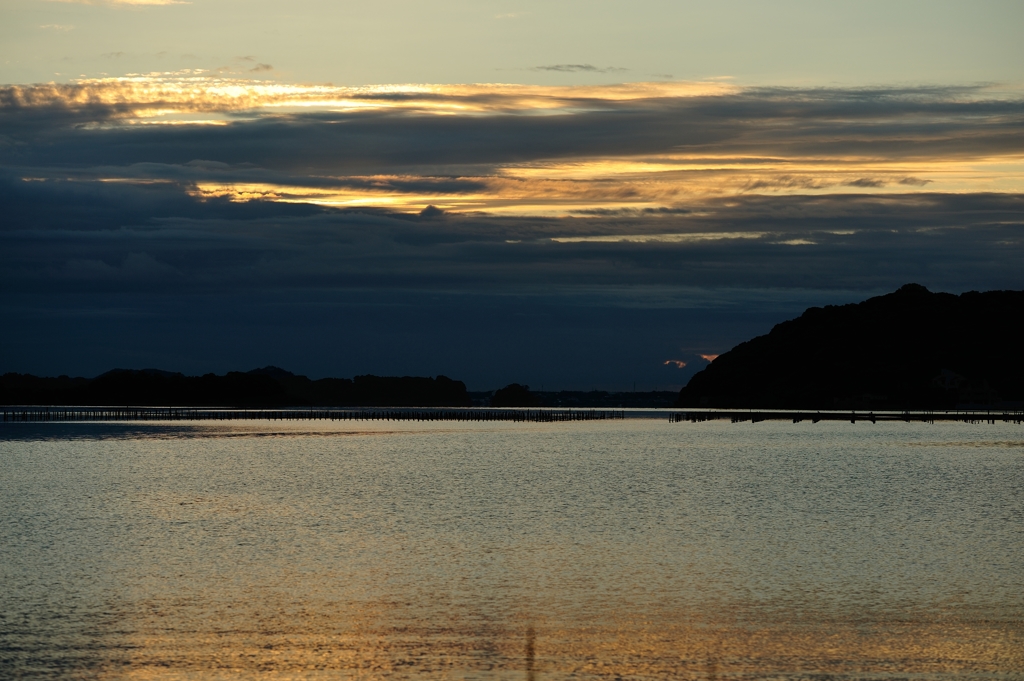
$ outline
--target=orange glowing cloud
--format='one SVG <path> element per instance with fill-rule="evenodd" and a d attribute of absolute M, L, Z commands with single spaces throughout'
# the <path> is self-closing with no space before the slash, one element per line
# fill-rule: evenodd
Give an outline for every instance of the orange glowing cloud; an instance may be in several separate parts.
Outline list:
<path fill-rule="evenodd" d="M 492 113 L 499 114 L 573 113 L 583 110 L 598 110 L 612 103 L 636 100 L 714 96 L 737 92 L 736 86 L 704 82 L 634 83 L 604 86 L 538 86 L 507 84 L 436 85 L 432 84 L 392 84 L 350 87 L 327 85 L 288 84 L 267 80 L 224 77 L 203 69 L 186 69 L 172 72 L 156 72 L 118 77 L 80 79 L 67 84 L 12 85 L 0 88 L 0 105 L 7 101 L 23 106 L 44 104 L 71 107 L 86 105 L 116 105 L 123 118 L 170 118 L 199 111 L 212 112 L 311 110 L 347 111 L 373 109 L 401 110 L 444 115 Z M 167 0 L 139 0 L 146 4 L 167 4 Z"/>
<path fill-rule="evenodd" d="M 709 362 L 712 362 L 720 356 L 717 354 L 701 354 L 700 357 Z"/>
<path fill-rule="evenodd" d="M 1010 119 L 964 117 L 952 121 L 956 146 L 914 132 L 949 112 L 942 106 L 920 114 L 920 104 L 908 108 L 906 129 L 894 128 L 891 120 L 841 91 L 828 94 L 875 130 L 872 140 L 822 117 L 807 93 L 759 95 L 722 82 L 668 82 L 586 86 L 396 84 L 353 87 L 283 83 L 272 80 L 229 77 L 203 70 L 181 70 L 57 83 L 0 87 L 0 116 L 30 117 L 35 109 L 82 131 L 162 126 L 197 128 L 253 126 L 272 119 L 310 146 L 281 161 L 280 168 L 294 168 L 318 159 L 308 174 L 208 171 L 183 180 L 195 195 L 343 207 L 374 206 L 411 214 L 433 204 L 450 213 L 486 212 L 493 215 L 553 217 L 646 215 L 654 229 L 639 231 L 623 220 L 608 232 L 558 234 L 555 241 L 682 243 L 758 238 L 793 248 L 817 244 L 815 238 L 773 238 L 769 232 L 680 229 L 684 223 L 697 224 L 724 197 L 845 194 L 874 196 L 880 209 L 890 210 L 910 195 L 982 192 L 1024 193 L 1024 145 Z M 352 123 L 354 141 L 360 129 L 371 129 L 383 146 L 358 159 L 340 122 Z M 805 133 L 792 131 L 791 109 L 807 105 Z M 739 117 L 733 112 L 732 98 L 739 98 L 752 113 Z M 271 169 L 280 147 L 265 151 L 264 169 Z M 259 146 L 252 136 L 236 135 L 248 148 Z M 102 179 L 128 181 L 113 168 Z M 334 140 L 337 154 L 319 147 Z M 529 151 L 522 150 L 522 139 L 532 140 Z M 470 148 L 461 143 L 466 139 L 481 141 Z M 458 178 L 463 186 L 453 187 L 448 178 Z M 434 161 L 451 156 L 458 164 Z"/>
<path fill-rule="evenodd" d="M 676 360 L 667 360 L 662 364 L 668 366 L 673 365 L 677 368 L 681 369 L 687 367 L 687 362 L 680 360 Z"/>

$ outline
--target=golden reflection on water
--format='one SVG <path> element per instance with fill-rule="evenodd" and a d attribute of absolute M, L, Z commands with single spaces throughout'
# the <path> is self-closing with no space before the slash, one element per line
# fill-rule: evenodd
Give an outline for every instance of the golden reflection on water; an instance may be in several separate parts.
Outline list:
<path fill-rule="evenodd" d="M 620 614 L 608 613 L 603 622 L 559 622 L 539 617 L 498 624 L 482 617 L 459 618 L 450 613 L 427 613 L 412 604 L 383 602 L 344 606 L 329 603 L 281 602 L 253 593 L 245 600 L 208 610 L 200 603 L 174 600 L 136 604 L 135 616 L 123 624 L 135 630 L 118 645 L 130 654 L 106 667 L 103 678 L 205 678 L 219 674 L 259 674 L 263 678 L 316 678 L 316 673 L 341 672 L 357 677 L 470 677 L 476 674 L 514 678 L 623 677 L 700 679 L 830 675 L 853 676 L 997 674 L 1024 669 L 1024 639 L 1019 622 L 969 621 L 958 617 L 869 621 L 833 619 L 781 622 L 748 621 L 728 612 L 700 618 L 685 612 L 670 620 L 628 616 L 628 603 Z"/>
<path fill-rule="evenodd" d="M 0 503 L 0 678 L 202 679 L 431 678 L 470 679 L 666 678 L 705 679 L 1020 678 L 1024 668 L 1024 573 L 1019 569 L 1022 466 L 1019 426 L 951 424 L 757 424 L 673 424 L 624 421 L 612 423 L 534 424 L 367 423 L 215 424 L 199 427 L 133 426 L 121 440 L 93 432 L 92 440 L 4 441 Z"/>

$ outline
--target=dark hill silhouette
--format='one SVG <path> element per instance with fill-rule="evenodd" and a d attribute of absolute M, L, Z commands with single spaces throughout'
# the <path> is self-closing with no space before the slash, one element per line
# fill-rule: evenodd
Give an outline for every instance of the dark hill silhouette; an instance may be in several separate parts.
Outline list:
<path fill-rule="evenodd" d="M 463 382 L 444 377 L 381 377 L 370 375 L 357 376 L 353 379 L 329 378 L 313 380 L 273 366 L 246 372 L 230 372 L 222 376 L 211 374 L 192 376 L 153 369 L 137 370 L 116 369 L 91 379 L 66 377 L 42 378 L 26 374 L 7 373 L 0 378 L 0 404 L 39 405 L 223 406 L 242 407 L 311 406 L 469 406 L 471 402 Z"/>
<path fill-rule="evenodd" d="M 798 318 L 776 325 L 769 334 L 752 339 L 719 356 L 680 391 L 677 407 L 822 409 L 934 409 L 1024 401 L 1024 358 L 1021 328 L 1024 324 L 1024 291 L 970 292 L 958 295 L 931 292 L 919 285 L 909 284 L 895 292 L 855 304 L 808 309 Z"/>

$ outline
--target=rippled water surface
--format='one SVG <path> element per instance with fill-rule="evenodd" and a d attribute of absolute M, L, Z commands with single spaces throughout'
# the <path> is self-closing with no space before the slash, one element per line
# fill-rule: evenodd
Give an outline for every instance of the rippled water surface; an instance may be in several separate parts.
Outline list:
<path fill-rule="evenodd" d="M 679 423 L 639 420 L 542 424 L 406 423 L 2 424 L 0 433 L 0 676 L 86 678 L 483 678 L 487 679 L 638 678 L 1023 678 L 1024 667 L 1024 426 L 1009 424 Z"/>

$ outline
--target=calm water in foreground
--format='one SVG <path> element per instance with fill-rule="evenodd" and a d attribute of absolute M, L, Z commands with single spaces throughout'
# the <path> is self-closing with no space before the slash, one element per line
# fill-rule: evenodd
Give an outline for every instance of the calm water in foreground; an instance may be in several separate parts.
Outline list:
<path fill-rule="evenodd" d="M 534 679 L 591 678 L 1024 678 L 1024 427 L 1010 424 L 681 423 L 631 420 L 549 424 L 395 423 L 0 424 L 0 678 L 373 678 Z"/>

